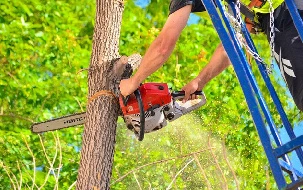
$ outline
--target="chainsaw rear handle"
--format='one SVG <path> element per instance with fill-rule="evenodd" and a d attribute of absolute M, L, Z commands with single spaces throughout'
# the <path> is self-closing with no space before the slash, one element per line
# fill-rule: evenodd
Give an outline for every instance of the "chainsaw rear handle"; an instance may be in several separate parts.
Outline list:
<path fill-rule="evenodd" d="M 185 91 L 175 91 L 171 93 L 171 96 L 174 98 L 172 99 L 178 100 L 184 98 L 185 94 Z M 190 95 L 199 95 L 203 96 L 205 94 L 201 91 L 196 91 Z"/>

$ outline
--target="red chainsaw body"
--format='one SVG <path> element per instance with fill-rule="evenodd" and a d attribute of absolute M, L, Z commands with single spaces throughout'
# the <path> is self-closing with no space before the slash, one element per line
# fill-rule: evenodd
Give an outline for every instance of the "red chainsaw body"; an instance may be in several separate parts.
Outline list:
<path fill-rule="evenodd" d="M 146 83 L 144 84 L 143 84 L 138 88 L 140 92 L 142 99 L 144 110 L 145 111 L 146 111 L 150 108 L 157 106 L 161 107 L 162 106 L 168 104 L 172 101 L 172 98 L 167 84 L 165 83 Z M 124 104 L 121 95 L 119 100 L 121 109 L 124 115 L 136 114 L 140 113 L 140 111 L 138 103 L 134 94 L 131 94 L 127 102 L 127 103 L 126 107 Z"/>

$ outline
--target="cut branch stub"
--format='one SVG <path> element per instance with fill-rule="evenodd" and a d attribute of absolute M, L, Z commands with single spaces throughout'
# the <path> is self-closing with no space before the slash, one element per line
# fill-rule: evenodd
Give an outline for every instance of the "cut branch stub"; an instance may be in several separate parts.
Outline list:
<path fill-rule="evenodd" d="M 133 69 L 134 70 L 138 68 L 141 62 L 142 58 L 143 57 L 139 54 L 133 54 L 128 57 L 128 62 L 131 66 Z"/>
<path fill-rule="evenodd" d="M 112 78 L 116 81 L 115 84 L 119 84 L 122 79 L 124 79 L 128 78 L 132 75 L 133 71 L 139 67 L 142 58 L 140 54 L 133 54 L 128 57 L 124 56 L 122 56 L 117 60 L 113 66 L 112 70 L 114 74 Z"/>
<path fill-rule="evenodd" d="M 121 56 L 120 58 L 115 64 L 113 68 L 113 72 L 115 75 L 115 76 L 120 78 L 122 75 L 125 69 L 125 67 L 128 62 L 128 57 L 126 56 Z"/>
<path fill-rule="evenodd" d="M 134 70 L 138 68 L 141 62 L 142 58 L 140 54 L 133 54 L 128 57 L 126 56 L 121 56 L 117 62 L 115 64 L 113 68 L 113 73 L 114 73 L 116 77 L 121 79 L 122 76 L 122 78 L 131 77 L 129 76 L 123 76 L 124 72 L 125 74 L 126 65 L 128 64 L 130 65 L 132 70 Z"/>

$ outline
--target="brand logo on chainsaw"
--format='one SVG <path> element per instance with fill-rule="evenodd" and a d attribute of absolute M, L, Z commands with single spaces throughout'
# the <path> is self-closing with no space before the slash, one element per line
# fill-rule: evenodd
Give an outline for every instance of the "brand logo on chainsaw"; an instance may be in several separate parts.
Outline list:
<path fill-rule="evenodd" d="M 133 111 L 133 107 L 132 106 L 128 106 L 128 111 Z"/>
<path fill-rule="evenodd" d="M 81 117 L 77 118 L 71 119 L 64 121 L 64 124 L 68 123 L 72 123 L 81 121 L 85 120 L 85 117 Z"/>

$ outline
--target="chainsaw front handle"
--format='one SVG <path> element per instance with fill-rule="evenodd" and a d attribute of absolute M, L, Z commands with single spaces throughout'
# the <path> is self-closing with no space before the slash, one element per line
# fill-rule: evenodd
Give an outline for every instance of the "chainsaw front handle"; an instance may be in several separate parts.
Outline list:
<path fill-rule="evenodd" d="M 183 99 L 185 95 L 185 91 L 175 91 L 171 93 L 171 95 L 174 100 L 178 100 Z M 204 93 L 201 91 L 196 91 L 190 95 L 197 95 L 204 96 Z"/>

